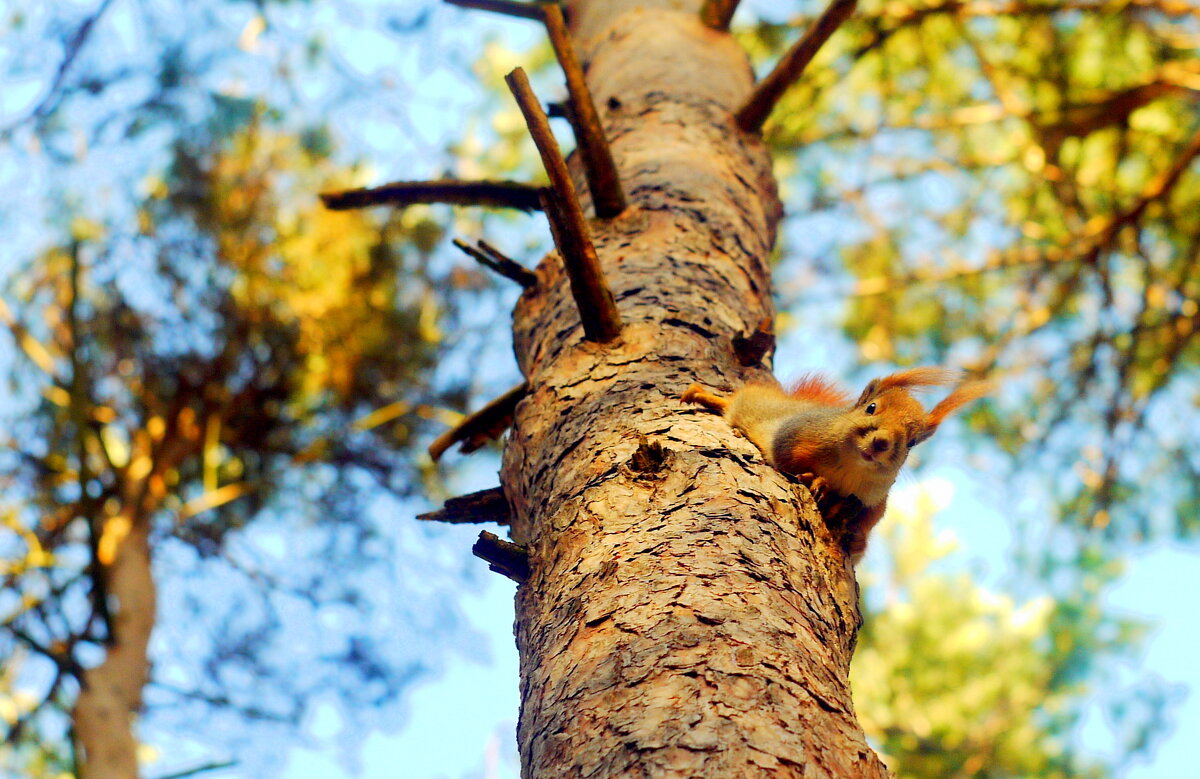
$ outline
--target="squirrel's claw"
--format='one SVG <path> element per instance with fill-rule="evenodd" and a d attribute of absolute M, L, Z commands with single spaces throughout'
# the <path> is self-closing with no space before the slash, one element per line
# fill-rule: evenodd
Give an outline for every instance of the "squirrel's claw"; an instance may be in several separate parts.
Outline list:
<path fill-rule="evenodd" d="M 831 493 L 828 482 L 822 477 L 812 473 L 804 473 L 797 476 L 798 480 L 807 487 L 815 502 L 820 506 Z"/>

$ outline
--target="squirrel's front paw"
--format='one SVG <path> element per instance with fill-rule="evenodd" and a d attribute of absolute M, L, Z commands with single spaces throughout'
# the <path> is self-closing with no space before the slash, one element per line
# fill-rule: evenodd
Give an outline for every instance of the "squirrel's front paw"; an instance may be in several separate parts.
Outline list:
<path fill-rule="evenodd" d="M 830 493 L 828 482 L 824 478 L 812 473 L 804 473 L 798 475 L 799 481 L 807 487 L 814 500 L 819 506 Z"/>

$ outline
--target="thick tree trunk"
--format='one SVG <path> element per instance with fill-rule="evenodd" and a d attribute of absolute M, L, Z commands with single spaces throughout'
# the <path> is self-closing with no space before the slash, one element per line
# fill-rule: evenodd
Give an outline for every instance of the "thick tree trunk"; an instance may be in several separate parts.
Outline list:
<path fill-rule="evenodd" d="M 513 538 L 529 546 L 532 575 L 517 591 L 517 637 L 521 655 L 520 750 L 524 776 L 724 776 L 886 777 L 855 719 L 846 674 L 860 620 L 852 568 L 824 526 L 807 491 L 767 465 L 752 444 L 734 434 L 722 420 L 678 402 L 691 381 L 727 390 L 766 371 L 741 366 L 730 348 L 733 336 L 752 331 L 771 311 L 768 257 L 780 212 L 768 154 L 758 138 L 737 132 L 732 116 L 753 80 L 745 56 L 729 36 L 701 26 L 698 2 L 575 1 L 569 19 L 632 206 L 618 218 L 590 226 L 625 326 L 619 341 L 605 345 L 586 342 L 557 257 L 549 257 L 538 267 L 539 285 L 525 294 L 515 312 L 515 349 L 532 390 L 518 407 L 501 477 L 514 511 Z M 642 437 L 667 449 L 665 461 L 635 456 Z"/>

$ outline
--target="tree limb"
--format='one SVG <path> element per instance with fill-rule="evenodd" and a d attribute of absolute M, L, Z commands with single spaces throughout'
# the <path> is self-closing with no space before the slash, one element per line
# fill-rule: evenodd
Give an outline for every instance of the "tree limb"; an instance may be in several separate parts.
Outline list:
<path fill-rule="evenodd" d="M 511 515 L 509 505 L 501 487 L 495 487 L 446 500 L 442 509 L 417 515 L 417 519 L 423 521 L 437 521 L 455 524 L 490 522 L 506 525 L 511 523 Z"/>
<path fill-rule="evenodd" d="M 480 448 L 487 440 L 494 439 L 510 425 L 515 407 L 528 391 L 528 384 L 523 382 L 462 420 L 458 425 L 439 436 L 429 447 L 428 452 L 434 463 L 453 445 L 458 442 L 463 442 L 461 449 L 466 454 Z"/>
<path fill-rule="evenodd" d="M 540 209 L 539 188 L 529 184 L 507 181 L 467 181 L 444 179 L 424 182 L 395 182 L 372 188 L 362 188 L 320 194 L 323 204 L 332 211 L 362 208 L 379 205 L 407 206 L 416 204 L 443 203 L 456 205 L 513 208 L 528 211 Z"/>
<path fill-rule="evenodd" d="M 772 71 L 757 85 L 751 95 L 736 114 L 736 123 L 742 131 L 751 132 L 760 130 L 776 104 L 789 87 L 799 78 L 820 49 L 829 38 L 855 10 L 857 0 L 833 0 L 808 31 L 783 56 Z"/>
<path fill-rule="evenodd" d="M 560 151 L 549 126 L 548 120 L 530 86 L 523 69 L 518 68 L 504 77 L 518 103 L 550 179 L 552 192 L 543 194 L 543 209 L 547 212 L 553 236 L 568 275 L 572 292 L 581 316 L 586 339 L 603 343 L 611 341 L 620 334 L 621 324 L 613 296 L 603 275 L 575 189 Z"/>
<path fill-rule="evenodd" d="M 448 4 L 461 7 L 488 11 L 521 18 L 534 19 L 542 19 L 543 4 L 519 2 L 515 0 L 445 0 Z"/>
<path fill-rule="evenodd" d="M 547 4 L 544 9 L 544 19 L 549 37 L 559 63 L 564 73 L 572 109 L 569 115 L 583 163 L 596 217 L 611 218 L 621 213 L 627 207 L 614 160 L 596 109 L 584 77 L 584 72 L 571 40 L 561 8 L 556 4 Z"/>

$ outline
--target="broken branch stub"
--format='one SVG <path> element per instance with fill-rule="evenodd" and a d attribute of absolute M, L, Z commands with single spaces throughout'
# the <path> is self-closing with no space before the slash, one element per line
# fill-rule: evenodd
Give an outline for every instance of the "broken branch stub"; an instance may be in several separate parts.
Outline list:
<path fill-rule="evenodd" d="M 853 14 L 857 0 L 833 0 L 808 31 L 783 56 L 770 73 L 757 84 L 749 98 L 737 112 L 735 118 L 738 127 L 747 133 L 760 130 L 778 101 L 790 86 L 798 80 L 808 65 L 831 35 Z"/>
<path fill-rule="evenodd" d="M 611 218 L 621 213 L 627 205 L 611 151 L 584 76 L 584 72 L 571 40 L 562 11 L 557 4 L 547 4 L 544 9 L 544 19 L 549 38 L 564 74 L 571 105 L 568 117 L 572 125 L 581 156 L 596 215 L 600 218 Z"/>
<path fill-rule="evenodd" d="M 551 230 L 569 278 L 572 293 L 580 313 L 586 340 L 604 343 L 614 340 L 620 333 L 621 323 L 614 299 L 603 274 L 579 201 L 564 160 L 550 129 L 548 120 L 530 86 L 523 69 L 517 68 L 505 77 L 525 119 L 551 183 L 550 192 L 543 192 L 542 203 L 551 224 Z"/>
<path fill-rule="evenodd" d="M 417 515 L 417 519 L 423 521 L 436 521 L 455 524 L 489 522 L 506 525 L 511 523 L 511 514 L 509 505 L 501 487 L 496 487 L 448 499 L 441 509 Z"/>
<path fill-rule="evenodd" d="M 535 19 L 541 19 L 543 3 L 518 2 L 514 0 L 445 0 L 448 4 L 461 7 L 488 11 L 520 18 Z"/>
<path fill-rule="evenodd" d="M 468 181 L 444 179 L 431 181 L 409 182 L 392 182 L 378 187 L 362 188 L 319 194 L 323 204 L 331 210 L 344 210 L 386 205 L 402 207 L 419 204 L 445 203 L 455 205 L 512 208 L 528 211 L 540 209 L 539 187 L 525 183 L 506 181 Z"/>
<path fill-rule="evenodd" d="M 466 454 L 479 448 L 488 440 L 495 439 L 511 425 L 516 405 L 528 391 L 528 383 L 522 382 L 480 409 L 464 418 L 459 424 L 439 436 L 429 447 L 428 452 L 431 458 L 435 463 L 454 443 L 463 442 L 461 450 Z"/>
<path fill-rule="evenodd" d="M 732 17 L 737 9 L 739 0 L 705 0 L 700 12 L 701 22 L 711 29 L 721 31 L 728 30 Z"/>
<path fill-rule="evenodd" d="M 527 580 L 530 574 L 530 570 L 528 550 L 522 546 L 500 538 L 494 534 L 487 531 L 481 531 L 479 538 L 472 547 L 472 554 L 489 563 L 489 569 L 505 576 L 520 584 Z"/>

